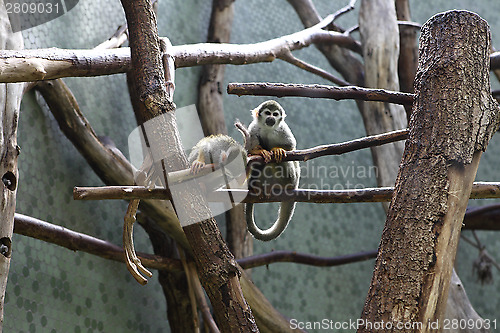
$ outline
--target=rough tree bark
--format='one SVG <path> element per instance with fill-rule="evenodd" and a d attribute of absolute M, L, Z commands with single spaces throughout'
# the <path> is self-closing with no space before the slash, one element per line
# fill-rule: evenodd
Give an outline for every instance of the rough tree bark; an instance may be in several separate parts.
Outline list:
<path fill-rule="evenodd" d="M 198 93 L 198 112 L 204 132 L 206 136 L 213 134 L 227 134 L 227 129 L 224 117 L 223 92 L 225 65 L 208 64 L 202 67 Z M 229 248 L 236 258 L 242 258 L 253 254 L 253 239 L 248 233 L 245 221 L 243 205 L 238 205 L 225 213 L 227 230 L 226 239 Z M 212 43 L 229 43 L 234 13 L 234 0 L 213 0 L 207 42 Z"/>
<path fill-rule="evenodd" d="M 359 24 L 363 50 L 365 79 L 364 86 L 370 88 L 378 88 L 399 91 L 399 80 L 397 75 L 399 51 L 399 37 L 394 0 L 363 0 L 360 7 L 359 18 Z M 362 117 L 367 134 L 371 135 L 406 128 L 407 124 L 405 111 L 403 106 L 385 103 L 366 102 L 361 110 Z M 378 168 L 378 186 L 393 186 L 398 169 L 399 162 L 405 145 L 401 142 L 371 148 L 374 163 Z"/>
<path fill-rule="evenodd" d="M 190 244 L 202 284 L 205 289 L 213 307 L 217 323 L 223 332 L 258 332 L 250 307 L 244 299 L 239 280 L 241 274 L 219 231 L 216 222 L 213 218 L 205 219 L 201 217 L 209 215 L 209 209 L 200 193 L 199 187 L 185 187 L 174 204 L 176 212 L 186 214 L 190 221 L 202 221 L 184 226 L 183 229 Z M 163 171 L 173 171 L 188 168 L 187 160 L 182 148 L 174 115 L 175 105 L 168 98 L 166 88 L 155 17 L 150 1 L 122 0 L 128 26 L 132 66 L 131 75 L 141 100 L 136 117 L 141 125 L 151 119 L 161 121 L 161 127 L 154 130 L 158 140 L 166 144 L 153 148 L 161 151 L 160 156 L 170 157 L 162 160 Z"/>
<path fill-rule="evenodd" d="M 198 315 L 192 311 L 191 300 L 189 296 L 189 289 L 185 272 L 172 272 L 159 270 L 158 279 L 163 291 L 167 305 L 167 315 L 170 328 L 172 332 L 195 332 L 193 317 Z M 161 229 L 158 225 L 151 222 L 149 217 L 138 218 L 138 222 L 148 234 L 155 254 L 173 258 L 179 259 L 179 255 L 176 242 Z M 133 87 L 135 83 L 130 74 L 127 74 L 127 83 L 132 106 L 134 110 L 139 110 L 140 106 L 140 97 L 137 90 Z M 172 205 L 168 202 L 163 201 L 170 212 L 175 215 Z M 140 201 L 140 209 L 144 208 L 145 201 Z M 62 82 L 62 78 L 55 81 L 60 81 Z M 43 86 L 45 82 L 39 83 Z"/>
<path fill-rule="evenodd" d="M 19 153 L 19 148 L 17 144 L 17 130 L 20 104 L 23 92 L 24 83 L 11 83 L 9 84 L 0 84 L 0 172 L 2 183 L 0 190 L 0 293 L 0 332 L 2 331 L 3 325 L 4 300 L 10 264 L 12 249 L 12 238 L 14 222 L 14 216 L 16 204 L 16 196 L 18 180 L 18 174 L 17 161 Z M 0 49 L 20 49 L 24 47 L 22 35 L 20 32 L 14 34 L 4 5 L 3 0 L 0 0 Z"/>
<path fill-rule="evenodd" d="M 464 214 L 481 154 L 498 126 L 498 104 L 491 98 L 489 80 L 489 54 L 490 36 L 488 24 L 475 14 L 464 11 L 450 11 L 433 17 L 423 26 L 420 43 L 420 58 L 415 86 L 416 98 L 410 124 L 410 131 L 383 233 L 370 288 L 362 314 L 364 325 L 358 332 L 370 332 L 372 323 L 390 323 L 391 327 L 385 326 L 384 332 L 402 331 L 398 324 L 413 325 L 408 332 L 439 332 L 442 328 L 450 280 Z"/>

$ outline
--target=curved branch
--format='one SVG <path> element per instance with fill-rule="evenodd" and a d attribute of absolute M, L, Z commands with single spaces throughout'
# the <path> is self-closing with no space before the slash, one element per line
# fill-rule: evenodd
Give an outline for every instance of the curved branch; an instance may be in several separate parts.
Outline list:
<path fill-rule="evenodd" d="M 377 250 L 370 251 L 334 257 L 324 257 L 300 253 L 293 251 L 274 251 L 272 252 L 245 258 L 237 260 L 242 268 L 247 269 L 279 262 L 288 262 L 320 267 L 329 267 L 342 265 L 350 263 L 358 262 L 376 258 L 377 254 Z"/>

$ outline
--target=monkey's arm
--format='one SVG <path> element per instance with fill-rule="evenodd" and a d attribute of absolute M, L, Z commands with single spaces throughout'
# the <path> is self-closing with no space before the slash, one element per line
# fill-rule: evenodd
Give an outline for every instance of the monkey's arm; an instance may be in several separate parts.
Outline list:
<path fill-rule="evenodd" d="M 206 164 L 205 159 L 205 154 L 203 150 L 204 149 L 198 149 L 197 154 L 195 153 L 197 156 L 191 164 L 191 173 L 193 174 L 197 174 L 205 165 Z"/>
<path fill-rule="evenodd" d="M 265 162 L 267 163 L 270 162 L 272 155 L 273 154 L 269 151 L 264 149 L 259 145 L 258 145 L 249 151 L 249 153 L 253 155 L 259 155 L 263 157 Z"/>
<path fill-rule="evenodd" d="M 271 151 L 277 163 L 280 163 L 285 156 L 286 158 L 286 150 L 282 148 L 278 147 L 275 147 L 271 149 Z"/>

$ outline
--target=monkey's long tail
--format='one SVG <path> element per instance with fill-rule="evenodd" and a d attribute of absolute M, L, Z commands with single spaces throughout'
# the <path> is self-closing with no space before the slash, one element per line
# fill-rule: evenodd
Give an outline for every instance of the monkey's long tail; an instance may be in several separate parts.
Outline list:
<path fill-rule="evenodd" d="M 293 215 L 295 207 L 295 202 L 286 201 L 281 203 L 278 213 L 278 218 L 273 225 L 273 226 L 266 230 L 260 229 L 256 224 L 254 218 L 254 204 L 250 203 L 246 204 L 246 220 L 248 229 L 251 234 L 257 239 L 263 241 L 269 241 L 274 239 L 281 235 L 281 234 L 286 228 Z"/>

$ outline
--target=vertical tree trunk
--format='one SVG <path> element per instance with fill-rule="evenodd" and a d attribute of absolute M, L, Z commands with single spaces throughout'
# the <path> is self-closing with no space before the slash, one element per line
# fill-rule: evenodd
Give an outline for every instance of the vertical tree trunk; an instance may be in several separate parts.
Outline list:
<path fill-rule="evenodd" d="M 161 165 L 164 173 L 188 168 L 187 160 L 181 144 L 174 113 L 175 105 L 168 98 L 166 89 L 155 17 L 149 0 L 121 0 L 129 29 L 129 40 L 132 65 L 131 76 L 140 97 L 140 101 L 136 116 L 140 125 L 155 118 L 150 132 L 154 137 L 148 136 L 149 144 L 155 156 L 161 158 Z M 205 216 L 210 216 L 210 211 L 202 196 L 199 188 L 187 186 L 177 191 L 178 197 L 173 204 L 177 214 L 183 214 L 186 222 L 183 229 L 190 244 L 202 284 L 212 304 L 217 323 L 222 332 L 257 332 L 258 330 L 250 308 L 244 298 L 239 281 L 240 272 L 232 255 L 223 240 L 215 220 Z"/>
<path fill-rule="evenodd" d="M 490 97 L 489 72 L 489 53 L 490 37 L 488 24 L 475 14 L 464 11 L 450 11 L 433 17 L 422 28 L 419 65 L 415 87 L 416 97 L 410 124 L 410 131 L 383 233 L 371 285 L 362 314 L 364 325 L 358 332 L 372 332 L 374 323 L 385 323 L 384 332 L 402 331 L 400 325 L 411 325 L 403 331 L 414 332 L 437 332 L 442 330 L 442 321 L 446 305 L 449 284 L 466 206 L 481 154 L 498 125 L 498 104 Z"/>
<path fill-rule="evenodd" d="M 227 129 L 224 117 L 223 92 L 225 65 L 203 65 L 201 74 L 198 95 L 198 112 L 204 132 L 206 136 L 213 134 L 227 134 Z M 236 258 L 242 258 L 253 254 L 253 239 L 247 230 L 244 213 L 244 209 L 243 205 L 239 205 L 226 212 L 227 235 L 226 239 L 229 248 Z M 234 13 L 234 0 L 213 0 L 207 42 L 216 43 L 229 43 Z"/>
<path fill-rule="evenodd" d="M 365 79 L 365 86 L 371 88 L 381 88 L 395 91 L 399 91 L 399 80 L 397 75 L 399 52 L 399 39 L 394 0 L 363 0 L 360 7 L 359 18 L 360 31 L 363 48 L 363 52 Z M 365 102 L 361 111 L 367 134 L 372 135 L 405 128 L 407 124 L 405 109 L 400 105 L 375 102 Z M 398 164 L 400 160 L 404 147 L 403 141 L 371 148 L 374 162 L 378 169 L 378 186 L 393 186 L 398 170 Z"/>
<path fill-rule="evenodd" d="M 193 317 L 199 314 L 193 313 L 188 291 L 188 284 L 185 272 L 180 272 L 158 271 L 158 278 L 167 302 L 167 316 L 171 332 L 195 332 L 195 327 Z M 138 215 L 138 220 L 150 238 L 155 254 L 170 258 L 179 258 L 176 247 L 176 243 L 161 230 L 149 217 Z"/>
<path fill-rule="evenodd" d="M 413 93 L 414 89 L 413 85 L 418 62 L 417 37 L 417 29 L 414 27 L 399 25 L 400 47 L 400 51 L 398 63 L 398 72 L 401 91 Z M 410 21 L 411 19 L 410 13 L 409 0 L 395 0 L 397 19 L 401 21 Z M 407 114 L 407 118 L 409 121 L 412 107 L 409 105 L 404 105 Z"/>
<path fill-rule="evenodd" d="M 4 301 L 12 250 L 12 239 L 16 201 L 16 196 L 18 181 L 18 174 L 17 161 L 19 153 L 19 148 L 17 144 L 17 130 L 20 104 L 23 92 L 24 83 L 10 83 L 8 84 L 0 84 L 0 152 L 1 156 L 0 165 L 0 176 L 2 180 L 0 191 L 0 294 L 0 332 L 2 331 L 3 325 Z M 0 0 L 0 49 L 21 49 L 24 47 L 22 35 L 20 32 L 14 34 L 4 5 L 4 1 Z"/>

